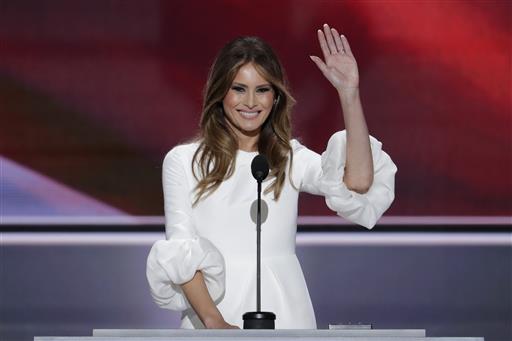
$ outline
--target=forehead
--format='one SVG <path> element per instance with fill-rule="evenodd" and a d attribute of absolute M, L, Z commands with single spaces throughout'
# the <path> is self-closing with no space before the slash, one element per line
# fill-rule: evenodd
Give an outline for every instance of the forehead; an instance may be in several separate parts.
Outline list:
<path fill-rule="evenodd" d="M 233 81 L 234 82 L 245 83 L 249 84 L 256 83 L 260 84 L 263 83 L 268 83 L 268 81 L 260 74 L 252 62 L 247 64 L 243 65 L 238 71 Z"/>

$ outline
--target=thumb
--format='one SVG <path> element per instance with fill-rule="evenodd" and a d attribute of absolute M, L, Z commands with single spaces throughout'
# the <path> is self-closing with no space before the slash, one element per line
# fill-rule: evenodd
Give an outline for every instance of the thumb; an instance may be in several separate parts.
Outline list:
<path fill-rule="evenodd" d="M 318 57 L 316 56 L 310 56 L 310 59 L 314 62 L 324 75 L 327 73 L 328 69 L 327 65 Z"/>

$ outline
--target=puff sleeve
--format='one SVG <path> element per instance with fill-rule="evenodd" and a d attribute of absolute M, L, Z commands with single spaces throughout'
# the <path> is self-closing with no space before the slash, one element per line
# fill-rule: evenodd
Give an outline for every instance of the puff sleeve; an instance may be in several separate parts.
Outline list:
<path fill-rule="evenodd" d="M 192 192 L 186 176 L 185 169 L 188 165 L 184 159 L 182 145 L 172 149 L 164 159 L 162 172 L 164 199 L 166 239 L 155 242 L 151 249 L 147 259 L 146 275 L 153 299 L 161 308 L 182 311 L 191 307 L 179 285 L 190 281 L 198 270 L 202 271 L 208 290 L 214 302 L 223 295 L 225 288 L 225 268 L 223 256 L 209 240 L 198 235 L 193 223 L 191 202 Z"/>
<path fill-rule="evenodd" d="M 326 205 L 341 217 L 370 229 L 375 225 L 378 220 L 389 207 L 394 199 L 394 179 L 397 168 L 387 153 L 382 150 L 382 143 L 370 135 L 370 142 L 374 168 L 374 178 L 371 186 L 367 193 L 361 194 L 349 190 L 343 182 L 344 169 L 346 158 L 346 130 L 335 133 L 330 139 L 326 149 L 321 156 L 295 141 L 295 153 L 294 157 L 303 167 L 300 190 L 313 194 L 325 196 Z"/>

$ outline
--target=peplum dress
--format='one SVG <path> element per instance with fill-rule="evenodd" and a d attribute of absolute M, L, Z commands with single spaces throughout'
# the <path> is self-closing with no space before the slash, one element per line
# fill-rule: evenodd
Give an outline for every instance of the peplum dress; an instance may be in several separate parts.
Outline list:
<path fill-rule="evenodd" d="M 156 304 L 163 308 L 182 312 L 181 328 L 198 329 L 204 326 L 188 302 L 180 286 L 192 279 L 196 271 L 202 271 L 209 293 L 227 323 L 243 327 L 242 315 L 246 312 L 256 310 L 256 222 L 255 217 L 257 186 L 251 172 L 251 163 L 257 152 L 237 151 L 234 174 L 222 183 L 219 188 L 192 208 L 193 190 L 196 184 L 191 168 L 192 158 L 200 143 L 191 143 L 174 147 L 165 157 L 163 164 L 163 181 L 166 239 L 155 242 L 148 255 L 146 274 L 151 294 Z M 295 139 L 290 141 L 293 153 L 291 184 L 287 166 L 287 174 L 280 199 L 275 201 L 272 192 L 264 195 L 263 190 L 274 180 L 269 177 L 262 184 L 261 286 L 261 310 L 276 313 L 275 329 L 316 329 L 315 315 L 301 267 L 295 253 L 299 191 L 324 196 L 328 207 L 342 217 L 370 229 L 390 206 L 394 198 L 394 178 L 397 168 L 378 140 L 370 136 L 370 140 L 374 167 L 374 182 L 367 193 L 359 194 L 348 189 L 342 181 L 344 171 L 346 142 L 346 131 L 339 131 L 331 137 L 325 151 L 320 155 L 308 149 Z"/>

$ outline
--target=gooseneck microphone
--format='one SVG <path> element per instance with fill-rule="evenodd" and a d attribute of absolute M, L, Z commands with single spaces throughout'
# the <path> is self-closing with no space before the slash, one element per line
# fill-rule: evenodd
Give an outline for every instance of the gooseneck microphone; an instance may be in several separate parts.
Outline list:
<path fill-rule="evenodd" d="M 269 170 L 268 162 L 265 156 L 259 153 L 253 160 L 251 164 L 251 170 L 254 177 L 257 181 L 257 197 L 258 195 L 257 204 L 257 217 L 256 221 L 257 225 L 257 257 L 256 261 L 257 265 L 257 281 L 256 304 L 257 308 L 256 312 L 248 312 L 243 315 L 244 325 L 244 329 L 275 329 L 275 323 L 276 315 L 271 312 L 262 312 L 261 309 L 261 234 L 261 185 L 263 180 L 268 176 Z"/>
<path fill-rule="evenodd" d="M 258 184 L 261 185 L 261 183 L 268 175 L 269 171 L 269 167 L 267 159 L 264 155 L 260 154 L 259 154 L 253 158 L 251 165 L 251 169 L 253 177 L 257 180 Z"/>

